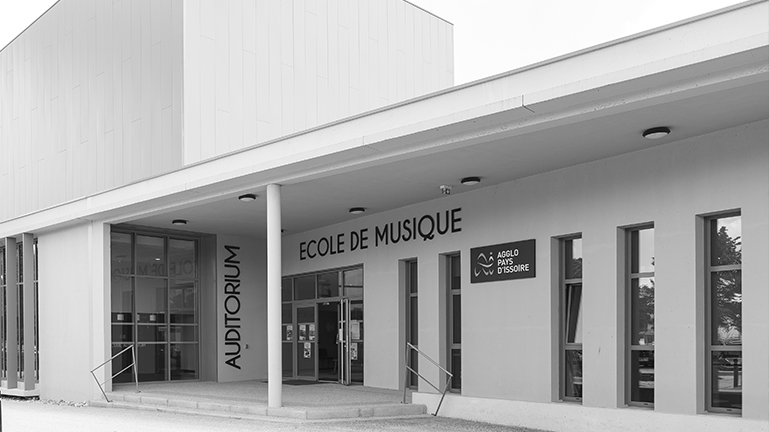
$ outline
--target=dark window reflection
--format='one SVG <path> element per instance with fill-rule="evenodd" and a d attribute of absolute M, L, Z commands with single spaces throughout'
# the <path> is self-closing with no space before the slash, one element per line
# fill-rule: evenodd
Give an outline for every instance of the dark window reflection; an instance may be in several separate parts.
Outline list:
<path fill-rule="evenodd" d="M 137 358 L 139 381 L 161 381 L 166 380 L 166 344 L 145 344 L 139 343 L 138 346 Z"/>
<path fill-rule="evenodd" d="M 293 377 L 293 352 L 292 348 L 293 344 L 284 342 L 282 345 L 282 377 Z"/>
<path fill-rule="evenodd" d="M 565 243 L 565 251 L 566 255 L 565 260 L 566 267 L 565 276 L 566 279 L 577 279 L 582 278 L 582 238 L 577 238 L 575 239 L 567 240 Z"/>
<path fill-rule="evenodd" d="M 128 350 L 113 359 L 112 364 L 112 374 L 118 374 L 113 380 L 114 383 L 134 382 L 133 368 L 129 368 L 123 372 L 123 370 L 133 363 L 132 350 Z M 113 343 L 111 351 L 113 356 L 118 354 L 132 344 L 130 343 Z"/>
<path fill-rule="evenodd" d="M 581 295 L 582 287 L 581 283 L 576 285 L 568 285 L 566 295 L 566 343 L 582 343 L 581 303 Z"/>
<path fill-rule="evenodd" d="M 461 367 L 461 349 L 451 349 L 451 356 L 452 360 L 451 365 L 451 371 L 450 371 L 453 375 L 451 383 L 451 389 L 456 390 L 461 390 L 462 386 Z"/>
<path fill-rule="evenodd" d="M 654 351 L 631 351 L 631 378 L 630 389 L 631 395 L 630 400 L 634 402 L 641 402 L 654 403 L 654 383 L 655 379 L 654 364 Z"/>
<path fill-rule="evenodd" d="M 711 393 L 711 406 L 719 408 L 724 408 L 741 409 L 742 391 L 742 357 L 741 352 L 729 351 L 731 352 L 712 352 Z"/>
<path fill-rule="evenodd" d="M 331 273 L 322 274 L 317 276 L 317 281 L 318 297 L 322 298 L 329 297 L 339 297 L 339 272 L 333 272 Z"/>
<path fill-rule="evenodd" d="M 293 297 L 292 293 L 293 289 L 293 279 L 289 278 L 283 278 L 282 280 L 281 293 L 281 297 L 283 302 L 292 301 Z"/>
<path fill-rule="evenodd" d="M 294 298 L 295 300 L 314 299 L 316 294 L 315 289 L 315 276 L 305 276 L 303 277 L 299 277 L 294 279 L 295 283 L 294 288 L 295 293 Z"/>
<path fill-rule="evenodd" d="M 725 218 L 715 219 L 711 221 L 711 265 L 715 266 L 726 265 L 741 264 L 742 259 L 741 255 L 742 251 L 741 230 L 741 216 L 734 216 Z"/>
<path fill-rule="evenodd" d="M 184 380 L 195 379 L 198 375 L 199 363 L 198 344 L 170 344 L 170 369 L 171 380 Z"/>
<path fill-rule="evenodd" d="M 741 289 L 741 270 L 715 272 L 711 274 L 712 279 L 711 284 L 711 337 L 713 345 L 741 345 L 742 320 L 741 311 L 742 298 Z"/>
<path fill-rule="evenodd" d="M 654 278 L 634 278 L 631 282 L 631 345 L 654 345 L 654 319 L 655 291 Z"/>
<path fill-rule="evenodd" d="M 565 355 L 565 377 L 564 396 L 568 398 L 582 398 L 582 388 L 583 384 L 582 377 L 582 350 L 566 350 Z"/>

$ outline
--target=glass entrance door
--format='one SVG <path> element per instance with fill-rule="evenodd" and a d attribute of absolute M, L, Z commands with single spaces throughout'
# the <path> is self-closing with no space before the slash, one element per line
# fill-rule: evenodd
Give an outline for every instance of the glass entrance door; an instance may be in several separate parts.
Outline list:
<path fill-rule="evenodd" d="M 338 382 L 341 376 L 340 365 L 340 359 L 342 359 L 342 347 L 344 343 L 344 339 L 340 337 L 340 328 L 342 317 L 341 302 L 324 302 L 318 304 L 318 379 L 322 381 L 329 381 Z"/>
<path fill-rule="evenodd" d="M 344 298 L 339 301 L 319 303 L 317 316 L 318 374 L 318 380 L 337 382 L 346 385 L 363 382 L 363 315 L 362 301 L 354 301 Z"/>
<path fill-rule="evenodd" d="M 350 383 L 351 346 L 350 341 L 350 332 L 351 328 L 350 323 L 350 300 L 346 298 L 343 298 L 340 304 L 341 318 L 339 322 L 340 354 L 342 361 L 341 373 L 339 378 L 339 382 L 345 385 L 349 385 Z"/>
<path fill-rule="evenodd" d="M 282 278 L 282 336 L 283 378 L 327 381 L 346 384 L 363 382 L 363 272 L 362 266 L 339 270 L 329 270 L 318 273 Z"/>

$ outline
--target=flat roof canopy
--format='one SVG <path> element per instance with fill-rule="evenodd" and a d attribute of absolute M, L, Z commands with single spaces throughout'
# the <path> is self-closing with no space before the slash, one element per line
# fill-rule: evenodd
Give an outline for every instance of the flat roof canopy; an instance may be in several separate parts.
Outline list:
<path fill-rule="evenodd" d="M 511 72 L 432 94 L 266 143 L 0 224 L 0 236 L 42 231 L 66 224 L 77 218 L 164 228 L 178 228 L 170 224 L 173 219 L 188 219 L 187 231 L 264 236 L 266 224 L 265 186 L 270 183 L 282 184 L 282 223 L 287 235 L 354 219 L 347 209 L 364 206 L 369 214 L 440 198 L 440 185 L 453 185 L 453 194 L 639 150 L 769 118 L 769 24 L 764 21 L 769 4 L 764 2 L 744 5 L 658 29 Z M 658 126 L 669 126 L 673 132 L 666 138 L 651 141 L 642 137 L 643 130 Z M 462 186 L 459 179 L 469 176 L 482 177 L 481 185 Z M 240 202 L 237 197 L 247 192 L 263 196 L 250 203 Z"/>

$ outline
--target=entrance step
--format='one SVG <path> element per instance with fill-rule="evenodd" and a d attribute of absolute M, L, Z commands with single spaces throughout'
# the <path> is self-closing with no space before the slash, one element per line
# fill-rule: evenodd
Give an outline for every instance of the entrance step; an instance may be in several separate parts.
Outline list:
<path fill-rule="evenodd" d="M 122 393 L 107 393 L 111 403 L 101 400 L 91 401 L 89 406 L 183 413 L 191 414 L 244 419 L 269 419 L 281 421 L 302 421 L 344 419 L 419 416 L 426 416 L 426 405 L 416 404 L 397 404 L 389 403 L 352 406 L 296 407 L 269 408 L 262 405 L 231 404 L 204 400 L 169 398 L 156 395 L 150 396 L 146 395 Z"/>

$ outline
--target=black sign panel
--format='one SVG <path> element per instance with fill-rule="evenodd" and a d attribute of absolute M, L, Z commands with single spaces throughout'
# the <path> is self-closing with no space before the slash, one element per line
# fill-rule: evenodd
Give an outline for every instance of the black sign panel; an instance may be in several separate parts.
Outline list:
<path fill-rule="evenodd" d="M 536 264 L 535 260 L 536 256 L 535 239 L 523 241 L 485 246 L 471 249 L 471 283 L 476 283 L 496 281 L 529 278 L 535 277 Z"/>

